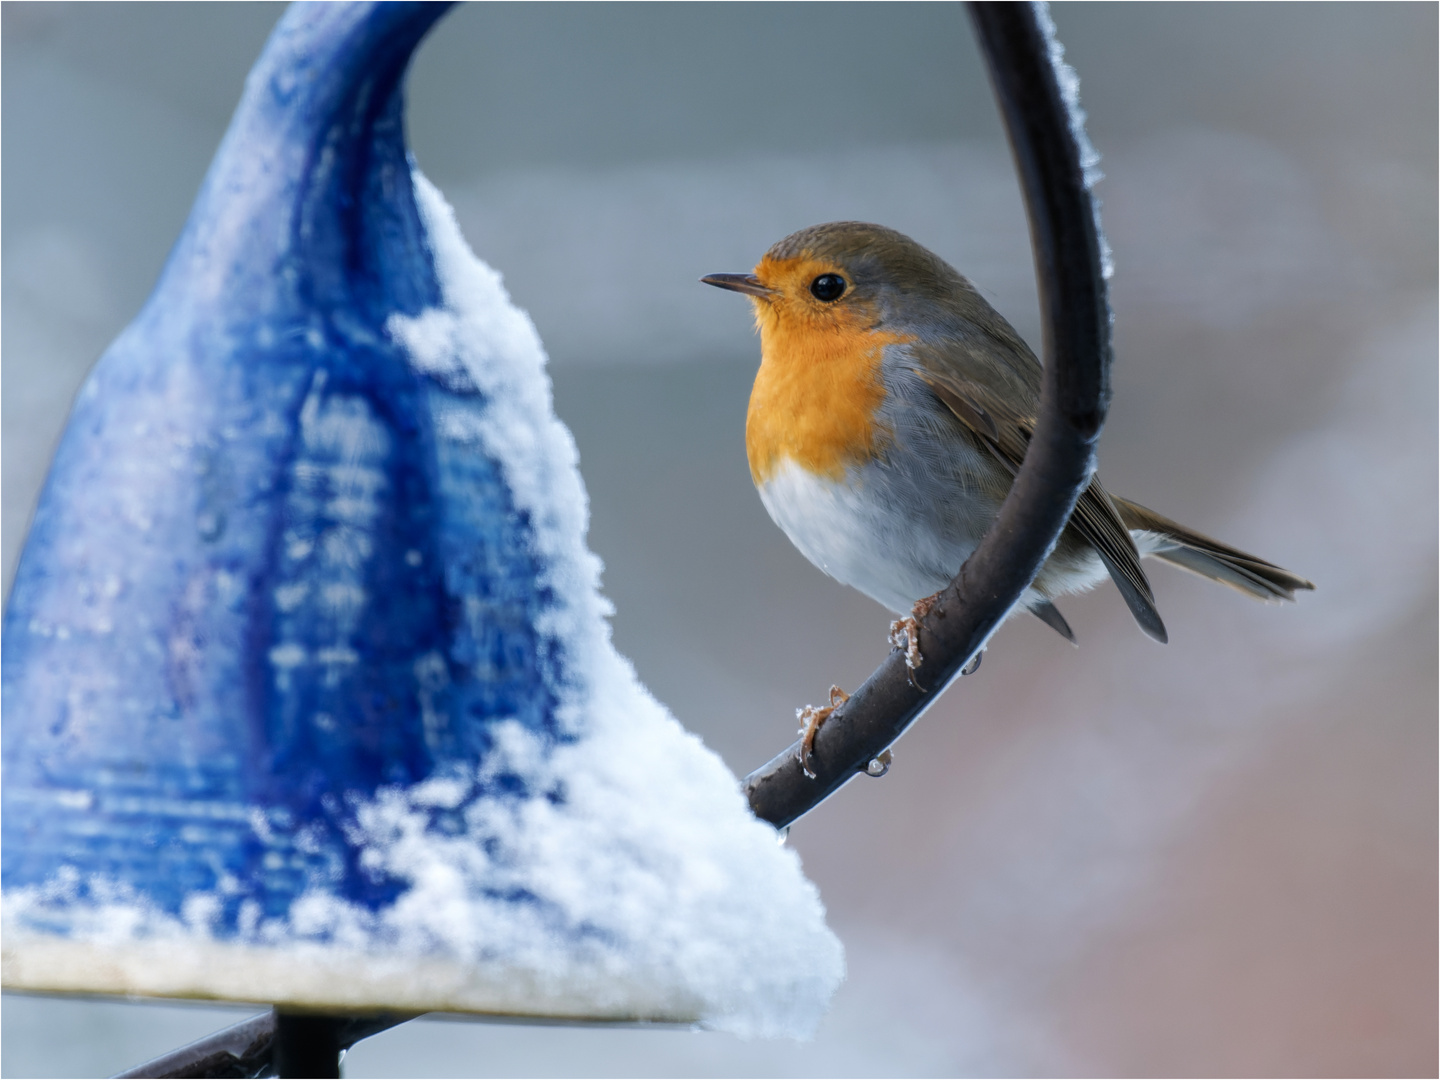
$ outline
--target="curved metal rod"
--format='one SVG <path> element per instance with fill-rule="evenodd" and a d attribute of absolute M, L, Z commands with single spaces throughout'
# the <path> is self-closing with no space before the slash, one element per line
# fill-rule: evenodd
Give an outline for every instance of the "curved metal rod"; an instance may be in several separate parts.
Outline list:
<path fill-rule="evenodd" d="M 1058 538 L 1094 468 L 1094 449 L 1109 403 L 1110 315 L 1095 206 L 1086 180 L 1083 117 L 1073 96 L 1073 74 L 1062 68 L 1047 11 L 1037 4 L 973 3 L 968 6 L 1005 122 L 1028 211 L 1044 326 L 1044 381 L 1037 426 L 1021 469 L 994 525 L 928 614 L 918 620 L 922 666 L 912 673 L 898 648 L 820 728 L 811 759 L 813 779 L 802 770 L 797 743 L 745 778 L 744 790 L 756 815 L 780 828 L 789 825 L 863 770 L 907 729 L 981 649 L 1030 584 Z"/>
<path fill-rule="evenodd" d="M 280 1066 L 279 1075 L 322 1076 L 311 1061 L 302 1060 L 307 1051 L 314 1057 L 315 1043 L 323 1043 L 337 1066 L 339 1054 L 364 1038 L 415 1018 L 415 1014 L 379 1014 L 371 1016 L 332 1017 L 285 1013 L 272 1009 L 115 1075 L 112 1080 L 131 1078 L 162 1078 L 166 1080 L 187 1080 L 191 1078 L 232 1078 L 274 1075 L 276 1066 Z M 315 1025 L 324 1025 L 328 1030 L 316 1032 Z M 300 1071 L 284 1067 L 292 1062 Z M 313 1045 L 293 1045 L 302 1041 Z"/>
<path fill-rule="evenodd" d="M 272 1059 L 275 1028 L 275 1017 L 273 1011 L 250 1018 L 115 1075 L 114 1080 L 133 1078 L 254 1077 L 266 1071 Z"/>
<path fill-rule="evenodd" d="M 827 721 L 817 736 L 811 761 L 816 778 L 806 777 L 798 759 L 799 742 L 747 777 L 743 786 L 755 815 L 779 827 L 788 826 L 864 769 L 912 724 L 984 645 L 1027 588 L 1054 545 L 1094 469 L 1094 449 L 1110 402 L 1111 322 L 1096 209 L 1087 183 L 1083 120 L 1062 69 L 1048 14 L 1041 5 L 985 2 L 968 5 L 1014 153 L 1029 218 L 1043 318 L 1045 374 L 1037 426 L 1022 467 L 994 525 L 919 626 L 921 690 L 897 649 Z M 273 1067 L 277 1015 L 273 1010 L 121 1074 L 125 1076 L 208 1077 L 256 1075 Z M 340 1049 L 410 1017 L 336 1020 Z"/>

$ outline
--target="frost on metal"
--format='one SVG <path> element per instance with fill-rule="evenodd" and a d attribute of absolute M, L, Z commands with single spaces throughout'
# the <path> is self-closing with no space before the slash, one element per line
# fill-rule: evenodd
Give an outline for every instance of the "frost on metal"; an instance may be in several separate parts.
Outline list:
<path fill-rule="evenodd" d="M 1105 175 L 1100 169 L 1101 156 L 1090 141 L 1085 125 L 1087 117 L 1080 101 L 1080 86 L 1078 74 L 1064 58 L 1064 48 L 1058 37 L 1057 28 L 1050 13 L 1049 3 L 1041 2 L 1034 5 L 1038 23 L 1046 39 L 1049 57 L 1054 70 L 1068 117 L 1068 125 L 1079 150 L 1085 185 L 1090 192 L 1100 253 L 1102 275 L 1107 282 L 1114 273 L 1113 254 L 1105 235 L 1100 218 L 1101 204 L 1093 189 Z"/>
<path fill-rule="evenodd" d="M 6 989 L 223 998 L 338 1010 L 459 1011 L 595 1019 L 699 1022 L 747 1035 L 803 1035 L 813 1029 L 843 973 L 842 953 L 795 855 L 749 813 L 734 776 L 647 693 L 610 641 L 597 559 L 585 548 L 587 505 L 571 437 L 553 414 L 544 354 L 534 327 L 466 246 L 440 195 L 414 172 L 404 146 L 400 89 L 407 60 L 444 5 L 294 4 L 269 42 L 154 295 L 99 361 L 72 409 L 18 568 L 4 620 L 3 977 Z"/>

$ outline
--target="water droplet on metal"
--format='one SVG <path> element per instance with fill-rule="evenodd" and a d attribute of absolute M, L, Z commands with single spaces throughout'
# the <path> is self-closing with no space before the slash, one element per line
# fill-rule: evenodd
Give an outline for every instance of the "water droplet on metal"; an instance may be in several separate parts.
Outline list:
<path fill-rule="evenodd" d="M 864 771 L 869 776 L 878 778 L 886 774 L 893 763 L 893 752 L 887 749 L 868 763 Z"/>

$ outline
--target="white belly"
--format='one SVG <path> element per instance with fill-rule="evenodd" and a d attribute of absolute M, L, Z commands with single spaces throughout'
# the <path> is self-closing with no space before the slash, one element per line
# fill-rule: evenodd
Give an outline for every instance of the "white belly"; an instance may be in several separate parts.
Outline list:
<path fill-rule="evenodd" d="M 815 476 L 787 460 L 757 490 L 772 519 L 811 562 L 842 583 L 850 585 L 895 612 L 906 614 L 917 599 L 934 593 L 948 583 L 975 546 L 975 540 L 962 537 L 944 538 L 915 521 L 897 520 L 894 506 L 876 480 L 861 470 L 838 482 Z"/>
<path fill-rule="evenodd" d="M 908 614 L 914 602 L 946 587 L 978 544 L 999 509 L 994 502 L 968 492 L 965 485 L 949 486 L 947 498 L 926 497 L 936 489 L 924 484 L 911 488 L 910 477 L 876 465 L 852 470 L 841 482 L 819 477 L 786 460 L 758 489 L 762 502 L 777 525 L 812 563 L 840 582 L 853 587 L 896 613 Z M 1108 577 L 1099 559 L 1090 552 L 1078 560 L 1051 560 L 1040 573 L 1040 591 L 1028 590 L 1021 604 L 1090 588 Z"/>

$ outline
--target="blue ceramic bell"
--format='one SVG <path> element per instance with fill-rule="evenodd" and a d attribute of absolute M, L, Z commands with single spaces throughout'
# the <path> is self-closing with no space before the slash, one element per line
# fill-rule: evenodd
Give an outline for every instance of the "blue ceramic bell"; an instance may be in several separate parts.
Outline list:
<path fill-rule="evenodd" d="M 6 988 L 216 997 L 337 1008 L 442 1009 L 582 1017 L 700 1020 L 756 1033 L 809 1028 L 840 977 L 840 953 L 796 858 L 747 813 L 730 773 L 648 696 L 610 644 L 596 561 L 584 546 L 586 507 L 570 436 L 553 416 L 539 337 L 491 271 L 470 254 L 442 197 L 413 171 L 403 139 L 402 81 L 410 56 L 445 4 L 299 4 L 286 13 L 257 64 L 188 222 L 149 303 L 102 357 L 76 401 L 27 540 L 4 621 L 3 847 L 4 977 Z"/>

